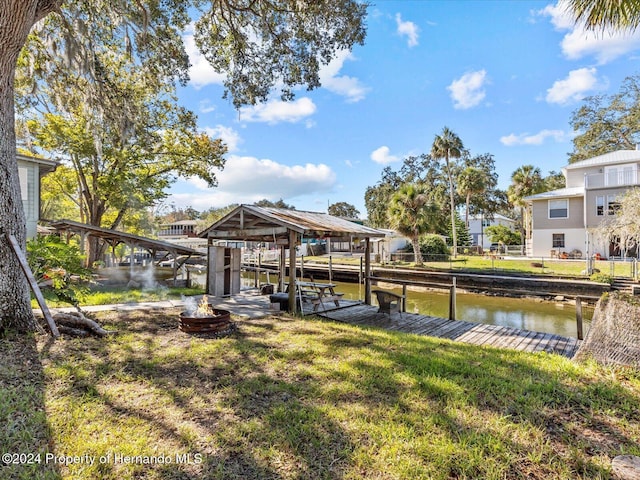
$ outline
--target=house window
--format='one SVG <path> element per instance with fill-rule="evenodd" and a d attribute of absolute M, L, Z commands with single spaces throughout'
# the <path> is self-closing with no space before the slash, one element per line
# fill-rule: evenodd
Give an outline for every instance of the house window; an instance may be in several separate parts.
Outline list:
<path fill-rule="evenodd" d="M 483 220 L 482 221 L 482 227 L 487 227 L 491 226 L 491 220 L 489 219 L 485 219 Z"/>
<path fill-rule="evenodd" d="M 565 246 L 565 234 L 561 233 L 557 234 L 552 234 L 552 244 L 553 248 L 564 248 Z"/>
<path fill-rule="evenodd" d="M 561 200 L 549 200 L 548 204 L 549 206 L 549 218 L 568 218 L 568 199 L 563 199 Z"/>
<path fill-rule="evenodd" d="M 620 208 L 620 204 L 618 201 L 618 197 L 615 195 L 608 195 L 607 200 L 607 209 L 608 215 L 615 215 Z"/>
<path fill-rule="evenodd" d="M 605 197 L 603 196 L 596 196 L 596 215 L 599 216 L 604 216 L 605 212 L 605 206 L 604 208 L 605 202 Z"/>

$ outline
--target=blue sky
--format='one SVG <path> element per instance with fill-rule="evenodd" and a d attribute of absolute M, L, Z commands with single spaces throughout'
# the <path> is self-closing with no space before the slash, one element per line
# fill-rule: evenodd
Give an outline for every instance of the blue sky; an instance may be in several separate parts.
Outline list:
<path fill-rule="evenodd" d="M 166 204 L 203 210 L 235 203 L 250 203 L 265 198 L 283 200 L 301 210 L 326 211 L 328 204 L 344 201 L 354 205 L 365 218 L 364 194 L 367 187 L 376 184 L 385 165 L 397 169 L 405 157 L 429 152 L 434 138 L 446 126 L 458 134 L 472 155 L 489 153 L 494 155 L 500 188 L 507 188 L 512 172 L 525 163 L 538 166 L 544 174 L 567 165 L 567 154 L 572 151 L 570 117 L 586 96 L 617 93 L 625 77 L 638 73 L 640 34 L 590 34 L 572 24 L 558 4 L 546 1 L 474 0 L 460 1 L 380 0 L 368 9 L 366 44 L 338 54 L 336 59 L 321 71 L 322 87 L 310 92 L 303 88 L 297 91 L 295 101 L 283 104 L 276 95 L 266 104 L 237 111 L 229 101 L 222 99 L 222 80 L 197 53 L 190 32 L 184 34 L 192 64 L 190 85 L 179 90 L 180 101 L 198 114 L 200 128 L 215 137 L 222 137 L 229 146 L 225 170 L 218 175 L 219 187 L 212 189 L 195 179 L 177 181 Z"/>

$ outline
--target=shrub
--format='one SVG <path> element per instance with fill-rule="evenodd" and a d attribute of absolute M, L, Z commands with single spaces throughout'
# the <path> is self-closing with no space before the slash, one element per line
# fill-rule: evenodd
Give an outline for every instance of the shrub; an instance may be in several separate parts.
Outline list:
<path fill-rule="evenodd" d="M 590 276 L 590 280 L 595 282 L 602 283 L 612 284 L 613 282 L 613 277 L 607 274 L 601 273 L 594 273 Z"/>
<path fill-rule="evenodd" d="M 450 252 L 449 248 L 441 236 L 434 234 L 428 234 L 421 236 L 419 240 L 420 250 L 425 260 L 440 260 L 447 259 Z"/>
<path fill-rule="evenodd" d="M 86 288 L 79 283 L 90 279 L 90 271 L 83 266 L 84 258 L 77 246 L 65 243 L 58 237 L 54 235 L 48 236 L 39 236 L 27 242 L 27 258 L 31 269 L 38 283 L 47 283 L 61 301 L 67 302 L 77 307 L 80 299 L 86 292 Z"/>

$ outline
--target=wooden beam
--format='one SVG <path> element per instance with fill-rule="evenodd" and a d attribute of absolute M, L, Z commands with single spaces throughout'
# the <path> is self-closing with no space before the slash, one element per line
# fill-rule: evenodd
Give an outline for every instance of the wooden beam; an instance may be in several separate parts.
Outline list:
<path fill-rule="evenodd" d="M 11 234 L 6 233 L 5 235 L 9 242 L 9 243 L 17 257 L 21 267 L 27 279 L 45 318 L 49 326 L 51 334 L 54 338 L 58 338 L 60 334 L 56 324 L 52 317 L 41 291 L 33 274 L 28 264 L 26 257 L 21 248 L 16 238 Z"/>
<path fill-rule="evenodd" d="M 224 239 L 235 239 L 240 240 L 249 239 L 253 237 L 272 237 L 275 235 L 285 235 L 290 231 L 285 227 L 265 227 L 267 228 L 245 229 L 241 228 L 236 230 L 211 232 L 209 238 Z"/>

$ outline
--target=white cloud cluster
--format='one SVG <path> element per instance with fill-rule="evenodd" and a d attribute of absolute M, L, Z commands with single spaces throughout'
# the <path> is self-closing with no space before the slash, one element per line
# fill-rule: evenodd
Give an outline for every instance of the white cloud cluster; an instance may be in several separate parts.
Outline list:
<path fill-rule="evenodd" d="M 398 35 L 407 37 L 407 44 L 410 48 L 418 45 L 419 29 L 415 23 L 410 21 L 403 21 L 400 13 L 397 13 L 395 17 L 397 27 L 397 31 Z"/>
<path fill-rule="evenodd" d="M 383 165 L 385 165 L 399 161 L 401 159 L 397 156 L 391 154 L 388 146 L 381 146 L 375 150 L 371 153 L 370 158 L 376 163 Z"/>
<path fill-rule="evenodd" d="M 276 201 L 281 198 L 285 200 L 305 195 L 331 192 L 336 184 L 336 174 L 330 167 L 324 164 L 285 165 L 269 159 L 260 159 L 249 156 L 239 156 L 233 155 L 228 158 L 223 171 L 217 174 L 219 187 L 210 190 L 201 179 L 192 178 L 188 181 L 197 190 L 192 193 L 180 193 L 171 195 L 170 201 L 180 206 L 190 205 L 199 210 L 203 210 L 212 207 L 220 207 L 235 203 L 252 203 L 265 198 Z"/>
<path fill-rule="evenodd" d="M 550 17 L 551 22 L 558 31 L 567 31 L 561 43 L 561 48 L 565 57 L 572 60 L 593 56 L 600 65 L 605 64 L 621 56 L 640 48 L 640 31 L 630 32 L 623 32 L 610 30 L 602 33 L 589 31 L 581 24 L 576 25 L 570 14 L 567 5 L 564 0 L 560 0 L 554 5 L 549 5 L 537 12 L 538 15 Z"/>
<path fill-rule="evenodd" d="M 350 51 L 346 50 L 340 50 L 337 54 L 328 64 L 322 67 L 319 72 L 320 80 L 322 87 L 332 92 L 345 97 L 349 103 L 357 102 L 364 99 L 369 89 L 363 85 L 358 78 L 345 75 L 338 75 L 346 60 L 355 60 Z"/>
<path fill-rule="evenodd" d="M 529 145 L 542 145 L 546 139 L 551 138 L 557 142 L 562 142 L 568 137 L 563 130 L 551 130 L 545 129 L 535 134 L 530 134 L 526 133 L 522 134 L 511 134 L 500 138 L 500 142 L 506 146 Z"/>
<path fill-rule="evenodd" d="M 316 110 L 316 106 L 310 98 L 306 97 L 302 97 L 293 101 L 271 100 L 265 103 L 244 107 L 240 109 L 240 120 L 248 122 L 263 122 L 271 124 L 275 124 L 283 122 L 295 123 L 304 119 L 314 114 Z"/>
<path fill-rule="evenodd" d="M 465 73 L 462 77 L 452 82 L 447 88 L 454 103 L 454 108 L 459 109 L 467 109 L 477 106 L 485 98 L 486 94 L 484 88 L 488 81 L 486 71 L 483 69 L 477 71 Z"/>
<path fill-rule="evenodd" d="M 191 65 L 189 69 L 190 82 L 193 87 L 198 89 L 210 84 L 217 84 L 222 85 L 226 77 L 224 74 L 217 73 L 210 64 L 199 51 L 196 45 L 193 32 L 194 27 L 191 23 L 183 36 L 183 40 L 188 57 Z"/>
<path fill-rule="evenodd" d="M 545 98 L 547 102 L 563 105 L 582 100 L 587 94 L 587 92 L 599 89 L 605 89 L 607 86 L 606 82 L 602 82 L 598 80 L 596 67 L 590 68 L 582 68 L 569 72 L 567 78 L 554 82 L 553 86 L 547 90 L 547 94 Z"/>
<path fill-rule="evenodd" d="M 227 146 L 228 152 L 234 152 L 238 150 L 238 146 L 242 140 L 238 132 L 232 128 L 221 125 L 217 125 L 214 127 L 206 127 L 205 131 L 207 135 L 213 138 L 218 138 L 222 139 Z"/>

